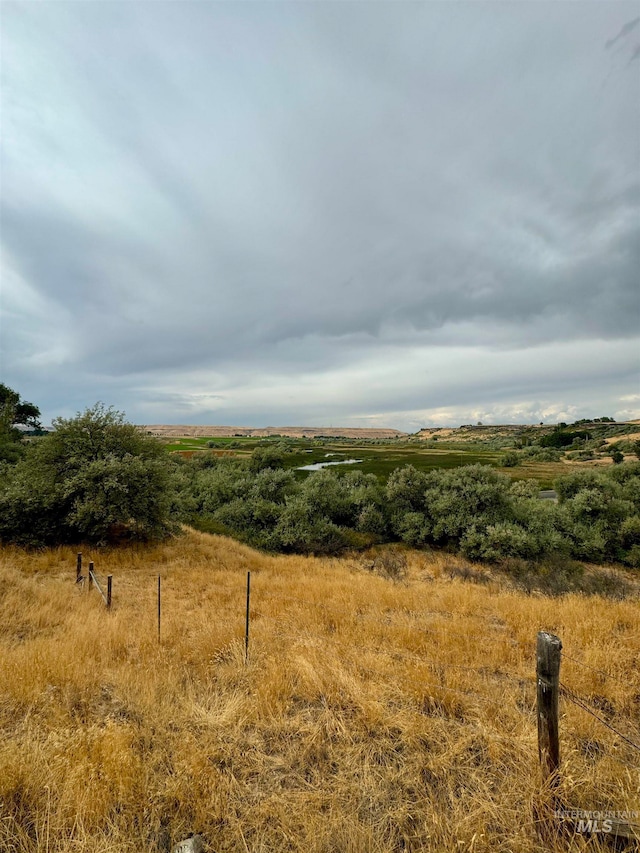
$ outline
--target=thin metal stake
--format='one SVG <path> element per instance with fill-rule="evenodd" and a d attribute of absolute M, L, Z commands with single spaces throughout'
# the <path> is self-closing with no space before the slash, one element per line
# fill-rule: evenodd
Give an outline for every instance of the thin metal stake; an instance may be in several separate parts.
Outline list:
<path fill-rule="evenodd" d="M 250 578 L 251 574 L 248 570 L 247 575 L 246 607 L 245 637 L 245 664 L 248 660 L 249 633 L 250 613 Z"/>
<path fill-rule="evenodd" d="M 107 576 L 107 594 L 106 605 L 107 609 L 111 609 L 112 603 L 112 575 Z"/>
<path fill-rule="evenodd" d="M 160 643 L 161 637 L 161 577 L 162 576 L 158 575 L 157 596 L 157 608 L 158 630 L 158 643 Z"/>

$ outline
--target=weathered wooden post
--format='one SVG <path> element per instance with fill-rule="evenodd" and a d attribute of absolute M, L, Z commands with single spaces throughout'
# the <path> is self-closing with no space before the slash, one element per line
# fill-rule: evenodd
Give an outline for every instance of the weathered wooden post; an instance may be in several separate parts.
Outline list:
<path fill-rule="evenodd" d="M 640 835 L 640 825 L 631 823 L 612 812 L 605 812 L 602 820 L 599 812 L 592 812 L 581 808 L 564 805 L 562 799 L 557 790 L 560 782 L 560 765 L 558 705 L 560 682 L 559 677 L 562 643 L 558 636 L 542 631 L 537 634 L 537 697 L 538 743 L 543 782 L 552 795 L 536 813 L 540 821 L 538 830 L 547 842 L 561 831 L 591 836 L 603 833 L 601 838 L 615 846 L 620 840 L 624 843 L 624 849 L 639 849 Z M 635 846 L 626 845 L 626 841 L 633 841 Z"/>
<path fill-rule="evenodd" d="M 559 700 L 559 677 L 562 642 L 557 636 L 541 630 L 537 636 L 537 710 L 539 758 L 542 770 L 543 782 L 554 789 L 558 786 L 560 760 L 558 710 Z"/>
<path fill-rule="evenodd" d="M 78 552 L 77 556 L 76 573 L 76 583 L 80 583 L 82 578 L 82 554 Z"/>
<path fill-rule="evenodd" d="M 551 844 L 555 839 L 562 825 L 556 821 L 559 801 L 557 794 L 559 782 L 559 766 L 560 762 L 558 717 L 560 656 L 562 644 L 558 637 L 545 631 L 540 631 L 537 636 L 537 645 L 536 649 L 538 749 L 542 775 L 542 798 L 538 805 L 534 807 L 534 815 L 539 833 L 545 844 Z"/>
<path fill-rule="evenodd" d="M 93 573 L 94 569 L 94 564 L 92 560 L 89 564 L 88 577 L 88 587 L 89 591 L 93 588 L 94 577 Z"/>
<path fill-rule="evenodd" d="M 112 601 L 112 575 L 107 576 L 107 594 L 106 605 L 107 609 L 111 609 Z"/>
<path fill-rule="evenodd" d="M 250 578 L 251 574 L 249 570 L 247 573 L 246 608 L 245 631 L 245 664 L 248 660 L 249 632 L 250 610 Z"/>

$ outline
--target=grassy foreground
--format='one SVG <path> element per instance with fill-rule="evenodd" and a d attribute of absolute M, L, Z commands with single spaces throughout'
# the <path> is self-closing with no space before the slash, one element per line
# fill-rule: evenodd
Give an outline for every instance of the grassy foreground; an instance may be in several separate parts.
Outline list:
<path fill-rule="evenodd" d="M 409 576 L 399 584 L 373 573 L 365 560 L 265 556 L 226 538 L 192 532 L 163 546 L 84 553 L 101 575 L 114 575 L 114 609 L 107 614 L 98 593 L 75 587 L 75 551 L 64 547 L 35 554 L 9 548 L 0 549 L 0 850 L 7 853 L 156 851 L 199 830 L 211 851 L 304 851 L 308 853 L 390 853 L 394 851 L 500 851 L 599 850 L 598 840 L 540 841 L 534 822 L 544 800 L 538 769 L 535 706 L 535 637 L 541 627 L 560 634 L 566 654 L 615 678 L 563 661 L 561 679 L 613 725 L 638 742 L 640 707 L 636 668 L 640 650 L 638 602 L 569 595 L 558 599 L 521 595 L 493 581 L 483 585 L 462 581 L 454 557 L 409 551 Z M 585 809 L 627 811 L 640 810 L 639 754 L 581 709 L 561 699 L 562 793 L 568 805 Z M 248 664 L 243 663 L 245 571 L 252 571 L 251 641 Z M 162 642 L 158 644 L 155 593 L 158 573 L 163 579 Z"/>

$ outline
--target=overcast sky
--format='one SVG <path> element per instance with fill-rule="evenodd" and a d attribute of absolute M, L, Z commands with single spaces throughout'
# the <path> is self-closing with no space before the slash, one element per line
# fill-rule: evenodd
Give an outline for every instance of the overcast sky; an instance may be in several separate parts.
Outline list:
<path fill-rule="evenodd" d="M 103 400 L 139 423 L 390 426 L 413 432 L 421 426 L 477 422 L 550 422 L 607 414 L 618 419 L 640 417 L 640 3 L 636 2 L 163 2 L 6 2 L 1 3 L 2 65 L 0 379 L 41 408 L 45 423 Z"/>

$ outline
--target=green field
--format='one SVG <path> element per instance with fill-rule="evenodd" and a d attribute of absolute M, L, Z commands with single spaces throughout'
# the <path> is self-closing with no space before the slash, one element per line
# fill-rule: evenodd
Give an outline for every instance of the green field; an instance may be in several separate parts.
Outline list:
<path fill-rule="evenodd" d="M 437 448 L 419 445 L 415 442 L 399 441 L 389 441 L 376 444 L 349 440 L 286 439 L 285 443 L 289 450 L 285 457 L 284 464 L 287 468 L 297 469 L 301 466 L 323 462 L 357 459 L 363 460 L 358 465 L 330 466 L 336 470 L 358 470 L 376 475 L 381 481 L 386 481 L 393 470 L 404 465 L 411 465 L 420 470 L 447 469 L 474 464 L 488 465 L 497 468 L 514 479 L 532 478 L 538 480 L 541 488 L 551 488 L 555 477 L 567 472 L 567 466 L 559 462 L 529 462 L 514 468 L 500 468 L 500 460 L 504 452 L 500 449 L 487 449 L 476 443 L 440 442 Z M 168 452 L 214 452 L 225 448 L 240 458 L 247 458 L 257 446 L 278 445 L 283 439 L 238 436 L 222 438 L 207 437 L 172 439 L 166 442 Z M 301 478 L 307 477 L 312 472 L 298 471 L 297 475 Z M 207 447 L 212 440 L 217 447 Z"/>
<path fill-rule="evenodd" d="M 390 446 L 374 447 L 356 444 L 327 444 L 320 448 L 314 448 L 309 452 L 295 453 L 287 462 L 288 468 L 320 462 L 337 462 L 341 459 L 363 459 L 362 464 L 347 467 L 371 473 L 385 480 L 395 468 L 410 464 L 419 469 L 428 470 L 435 468 L 451 468 L 474 463 L 496 465 L 497 453 L 442 449 L 435 450 L 427 449 L 418 449 L 414 446 Z"/>
<path fill-rule="evenodd" d="M 169 452 L 190 451 L 204 451 L 208 450 L 208 442 L 213 441 L 221 448 L 232 444 L 239 443 L 247 445 L 250 450 L 257 445 L 257 443 L 265 440 L 259 438 L 247 436 L 236 436 L 232 437 L 193 437 L 161 439 Z"/>

